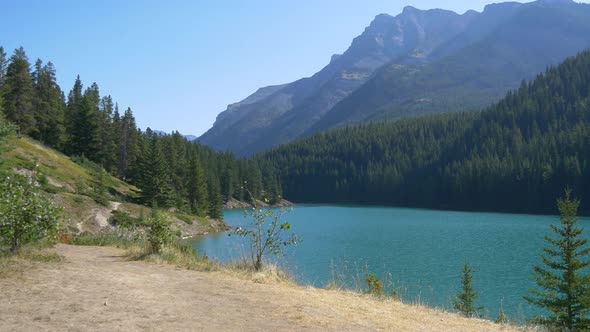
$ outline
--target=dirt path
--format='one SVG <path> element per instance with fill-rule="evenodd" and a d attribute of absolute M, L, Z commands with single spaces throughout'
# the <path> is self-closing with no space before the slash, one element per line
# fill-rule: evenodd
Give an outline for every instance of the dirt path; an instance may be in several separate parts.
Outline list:
<path fill-rule="evenodd" d="M 499 331 L 502 327 L 489 322 L 464 318 L 430 309 L 374 300 L 357 294 L 275 284 L 259 284 L 220 272 L 195 272 L 168 266 L 126 261 L 121 250 L 102 247 L 84 247 L 60 245 L 55 249 L 65 259 L 58 263 L 45 263 L 14 276 L 0 278 L 0 331 L 249 331 L 367 331 L 378 330 L 401 331 Z"/>

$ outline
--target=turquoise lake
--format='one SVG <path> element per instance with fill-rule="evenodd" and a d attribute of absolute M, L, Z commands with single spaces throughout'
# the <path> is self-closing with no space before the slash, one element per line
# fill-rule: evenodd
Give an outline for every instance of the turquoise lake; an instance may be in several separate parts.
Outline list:
<path fill-rule="evenodd" d="M 535 284 L 532 275 L 533 265 L 538 264 L 545 245 L 544 236 L 551 235 L 550 224 L 559 222 L 559 216 L 518 215 L 514 214 L 461 212 L 399 208 L 327 206 L 323 205 L 299 205 L 285 214 L 284 220 L 291 222 L 293 232 L 301 235 L 302 242 L 288 251 L 282 262 L 299 283 L 325 287 L 331 279 L 352 288 L 365 287 L 365 276 L 369 271 L 382 279 L 389 291 L 395 289 L 404 302 L 419 302 L 426 305 L 452 309 L 452 298 L 459 288 L 462 265 L 466 260 L 474 268 L 473 285 L 479 296 L 476 303 L 487 307 L 483 314 L 494 319 L 502 306 L 511 319 L 522 321 L 540 312 L 522 299 Z M 238 260 L 244 257 L 247 251 L 246 243 L 240 238 L 222 233 L 202 237 L 194 240 L 194 247 L 201 253 L 219 261 Z M 248 221 L 242 210 L 225 210 L 225 221 L 232 226 L 244 226 Z M 584 226 L 590 219 L 581 217 L 579 225 Z"/>

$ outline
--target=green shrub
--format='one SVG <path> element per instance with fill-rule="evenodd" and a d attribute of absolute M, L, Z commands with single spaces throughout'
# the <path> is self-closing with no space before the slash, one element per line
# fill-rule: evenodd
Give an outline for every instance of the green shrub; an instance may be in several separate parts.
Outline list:
<path fill-rule="evenodd" d="M 60 210 L 53 205 L 50 200 L 41 193 L 39 188 L 36 184 L 33 176 L 25 176 L 17 174 L 10 174 L 4 178 L 0 185 L 0 241 L 8 245 L 12 252 L 17 252 L 23 244 L 29 243 L 43 238 L 56 232 L 59 220 Z"/>
<path fill-rule="evenodd" d="M 142 221 L 138 218 L 133 217 L 125 211 L 117 210 L 113 210 L 111 216 L 108 221 L 111 225 L 119 227 L 125 230 L 129 230 L 133 231 L 143 225 Z"/>
<path fill-rule="evenodd" d="M 375 296 L 383 296 L 384 292 L 384 288 L 383 283 L 379 278 L 372 274 L 368 274 L 366 279 L 368 287 L 368 293 Z"/>
<path fill-rule="evenodd" d="M 162 250 L 163 246 L 171 241 L 171 239 L 175 236 L 171 228 L 172 221 L 168 215 L 162 213 L 158 213 L 154 208 L 153 215 L 146 222 L 146 233 L 148 242 L 152 253 L 157 254 Z"/>
<path fill-rule="evenodd" d="M 191 225 L 193 224 L 193 220 L 192 220 L 191 216 L 188 215 L 183 213 L 176 213 L 175 216 L 179 219 L 185 222 L 186 224 Z"/>
<path fill-rule="evenodd" d="M 113 231 L 103 231 L 105 232 L 93 233 L 86 233 L 86 232 L 74 237 L 71 242 L 75 245 L 92 246 L 113 246 L 126 248 L 132 245 L 136 244 L 140 244 L 142 242 L 139 236 L 137 236 L 129 232 Z"/>

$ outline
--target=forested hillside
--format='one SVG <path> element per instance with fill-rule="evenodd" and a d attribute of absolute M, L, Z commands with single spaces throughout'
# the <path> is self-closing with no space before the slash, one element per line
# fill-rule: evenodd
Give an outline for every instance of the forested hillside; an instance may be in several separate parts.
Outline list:
<path fill-rule="evenodd" d="M 480 112 L 447 114 L 338 129 L 316 135 L 275 149 L 257 157 L 279 171 L 285 196 L 297 202 L 371 204 L 451 209 L 547 213 L 554 213 L 554 199 L 560 195 L 566 187 L 573 189 L 573 194 L 585 201 L 590 197 L 590 51 L 586 51 L 556 67 L 551 68 L 531 82 L 523 84 L 517 91 L 508 93 L 502 101 Z M 585 213 L 590 212 L 587 201 L 583 207 Z"/>
<path fill-rule="evenodd" d="M 222 203 L 232 197 L 242 200 L 251 198 L 244 194 L 244 184 L 256 196 L 278 198 L 280 187 L 272 174 L 265 174 L 264 181 L 261 170 L 255 162 L 246 159 L 238 160 L 230 153 L 217 153 L 206 147 L 190 142 L 177 132 L 167 135 L 158 135 L 149 129 L 142 131 L 137 127 L 132 110 L 128 108 L 122 111 L 111 96 L 101 96 L 98 85 L 94 83 L 85 89 L 79 76 L 66 97 L 56 80 L 56 70 L 51 62 L 36 61 L 32 69 L 28 58 L 23 48 L 16 49 L 10 58 L 0 46 L 0 109 L 8 120 L 16 125 L 20 135 L 26 135 L 79 161 L 93 163 L 115 176 L 137 186 L 141 191 L 141 202 L 147 205 L 156 204 L 160 207 L 175 207 L 181 210 L 203 216 L 208 215 L 214 218 L 221 218 Z"/>

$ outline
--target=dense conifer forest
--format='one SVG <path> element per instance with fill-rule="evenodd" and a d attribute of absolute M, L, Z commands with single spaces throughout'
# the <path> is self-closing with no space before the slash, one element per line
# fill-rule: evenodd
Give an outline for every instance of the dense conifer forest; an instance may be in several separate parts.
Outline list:
<path fill-rule="evenodd" d="M 56 81 L 56 71 L 52 63 L 37 60 L 32 68 L 24 50 L 17 48 L 9 59 L 0 47 L 0 108 L 7 119 L 18 126 L 20 135 L 27 135 L 82 162 L 90 162 L 138 187 L 143 203 L 177 208 L 190 213 L 220 217 L 223 202 L 229 199 L 249 200 L 246 188 L 257 197 L 278 200 L 281 194 L 297 202 L 363 204 L 469 210 L 553 213 L 553 201 L 566 187 L 572 189 L 574 197 L 590 197 L 590 51 L 584 52 L 547 71 L 531 82 L 523 82 L 518 90 L 510 93 L 498 103 L 478 112 L 453 113 L 336 129 L 285 145 L 249 159 L 237 159 L 230 152 L 218 152 L 197 143 L 190 142 L 177 132 L 167 135 L 137 128 L 132 110 L 128 108 L 122 111 L 111 96 L 101 96 L 96 82 L 85 88 L 80 78 L 76 78 L 67 97 Z"/>
<path fill-rule="evenodd" d="M 546 213 L 554 213 L 554 200 L 567 188 L 572 188 L 574 197 L 590 198 L 590 51 L 586 51 L 548 70 L 531 82 L 523 82 L 518 90 L 510 93 L 498 103 L 478 112 L 453 113 L 391 122 L 383 122 L 332 130 L 279 147 L 256 157 L 261 162 L 276 170 L 279 175 L 285 196 L 297 202 L 363 204 L 373 204 L 448 209 Z M 587 214 L 589 209 L 582 207 L 582 211 Z"/>
<path fill-rule="evenodd" d="M 222 218 L 222 203 L 232 197 L 242 200 L 252 199 L 245 192 L 244 188 L 248 189 L 255 197 L 277 199 L 281 192 L 276 178 L 267 172 L 263 178 L 261 170 L 255 161 L 244 159 L 237 160 L 231 153 L 219 153 L 199 144 L 187 141 L 178 131 L 168 135 L 157 134 L 149 128 L 143 131 L 138 128 L 131 108 L 121 109 L 111 96 L 102 96 L 96 82 L 85 88 L 80 78 L 76 78 L 72 88 L 66 95 L 56 81 L 56 69 L 52 63 L 36 60 L 32 68 L 24 49 L 19 47 L 10 58 L 0 46 L 0 108 L 7 120 L 17 125 L 19 135 L 27 135 L 70 156 L 80 163 L 92 163 L 141 189 L 141 201 L 146 205 L 156 204 L 160 207 L 173 207 L 202 216 L 208 215 L 214 218 Z"/>

